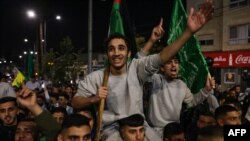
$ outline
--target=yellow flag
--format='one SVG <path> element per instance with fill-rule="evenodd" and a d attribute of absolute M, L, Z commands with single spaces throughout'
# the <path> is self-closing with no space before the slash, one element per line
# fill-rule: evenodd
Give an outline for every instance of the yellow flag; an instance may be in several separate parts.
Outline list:
<path fill-rule="evenodd" d="M 15 78 L 12 83 L 12 86 L 18 88 L 21 86 L 23 85 L 21 84 L 23 84 L 25 80 L 25 76 L 15 67 L 14 66 L 13 72 L 15 76 Z"/>

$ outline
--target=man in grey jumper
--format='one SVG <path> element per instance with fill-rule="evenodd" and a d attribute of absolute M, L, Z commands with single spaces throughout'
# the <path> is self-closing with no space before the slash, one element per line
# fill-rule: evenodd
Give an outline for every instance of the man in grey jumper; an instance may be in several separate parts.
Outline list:
<path fill-rule="evenodd" d="M 187 86 L 182 80 L 178 78 L 179 65 L 179 61 L 177 57 L 173 57 L 161 67 L 161 73 L 155 74 L 151 77 L 152 87 L 152 92 L 149 99 L 149 110 L 148 117 L 150 125 L 154 127 L 157 132 L 161 135 L 163 130 L 164 126 L 171 122 L 180 122 L 180 116 L 182 105 L 182 103 L 186 103 L 188 107 L 194 106 L 202 102 L 206 99 L 209 94 L 213 92 L 212 90 L 215 83 L 214 79 L 208 78 L 205 85 L 203 89 L 200 90 L 197 94 L 193 95 L 190 90 Z"/>
<path fill-rule="evenodd" d="M 206 24 L 212 16 L 213 10 L 212 2 L 206 2 L 206 6 L 196 12 L 192 9 L 188 18 L 187 28 L 177 40 L 157 54 L 147 56 L 140 59 L 133 59 L 132 62 L 127 62 L 127 58 L 130 57 L 130 48 L 128 40 L 124 36 L 118 35 L 111 35 L 106 42 L 107 54 L 109 63 L 110 71 L 108 82 L 108 86 L 106 87 L 101 86 L 104 74 L 103 70 L 96 71 L 86 76 L 84 80 L 79 83 L 78 91 L 72 100 L 72 106 L 75 108 L 80 108 L 92 104 L 98 103 L 103 97 L 106 102 L 106 106 L 103 117 L 103 136 L 108 135 L 108 140 L 118 140 L 114 138 L 110 138 L 113 134 L 118 133 L 118 125 L 116 121 L 122 118 L 138 113 L 143 115 L 142 97 L 143 93 L 142 87 L 147 78 L 157 72 L 160 66 L 164 64 L 178 52 L 186 41 L 197 31 Z M 147 139 L 154 141 L 163 140 L 155 134 L 148 126 L 145 133 Z M 153 35 L 159 38 L 162 36 L 162 30 L 157 31 L 153 31 Z M 149 41 L 146 45 L 151 45 L 155 42 Z"/>

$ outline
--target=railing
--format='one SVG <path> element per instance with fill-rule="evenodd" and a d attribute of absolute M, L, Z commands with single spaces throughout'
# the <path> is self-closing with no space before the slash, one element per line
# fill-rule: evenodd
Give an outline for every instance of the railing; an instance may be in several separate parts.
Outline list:
<path fill-rule="evenodd" d="M 250 37 L 246 37 L 248 38 L 239 38 L 229 39 L 229 44 L 231 45 L 244 44 L 250 43 Z"/>
<path fill-rule="evenodd" d="M 239 0 L 235 1 L 229 2 L 229 7 L 231 8 L 235 8 L 242 7 L 250 5 L 250 0 Z"/>

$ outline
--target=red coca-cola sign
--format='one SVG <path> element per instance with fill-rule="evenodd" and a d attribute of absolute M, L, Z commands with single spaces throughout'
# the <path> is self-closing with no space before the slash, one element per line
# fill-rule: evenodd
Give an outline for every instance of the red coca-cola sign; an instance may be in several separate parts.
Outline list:
<path fill-rule="evenodd" d="M 250 67 L 250 50 L 246 50 L 248 51 L 240 51 L 222 52 L 205 52 L 203 53 L 204 57 L 210 57 L 214 59 L 213 67 L 225 68 L 223 67 Z"/>
<path fill-rule="evenodd" d="M 250 64 L 250 56 L 246 56 L 241 55 L 237 56 L 237 57 L 235 61 L 236 64 Z"/>

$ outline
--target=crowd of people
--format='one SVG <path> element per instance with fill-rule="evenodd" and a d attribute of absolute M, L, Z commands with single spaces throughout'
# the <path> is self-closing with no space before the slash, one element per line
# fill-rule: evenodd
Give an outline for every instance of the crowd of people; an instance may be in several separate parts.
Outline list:
<path fill-rule="evenodd" d="M 222 93 L 216 87 L 214 78 L 208 75 L 205 86 L 196 94 L 192 94 L 190 90 L 184 82 L 180 79 L 178 75 L 180 64 L 177 53 L 192 35 L 204 26 L 211 18 L 213 14 L 213 3 L 207 0 L 198 12 L 191 9 L 188 16 L 186 29 L 176 41 L 166 47 L 159 54 L 148 55 L 151 48 L 164 34 L 163 24 L 162 20 L 153 30 L 149 39 L 141 51 L 138 52 L 137 57 L 131 60 L 130 43 L 128 39 L 123 35 L 116 33 L 109 36 L 105 43 L 109 64 L 103 69 L 95 71 L 85 76 L 83 80 L 78 81 L 77 84 L 55 84 L 47 80 L 41 80 L 35 76 L 31 77 L 29 81 L 23 83 L 20 89 L 14 89 L 5 79 L 5 75 L 1 72 L 0 93 L 0 136 L 3 141 L 70 141 L 85 141 L 96 140 L 96 127 L 101 125 L 101 136 L 99 140 L 104 141 L 203 141 L 214 140 L 223 141 L 223 125 L 238 125 L 250 123 L 250 94 L 241 92 L 240 85 L 235 86 Z M 97 121 L 98 104 L 103 98 L 105 101 L 105 106 L 102 117 L 102 124 Z M 107 85 L 103 85 L 103 81 L 107 81 Z"/>

